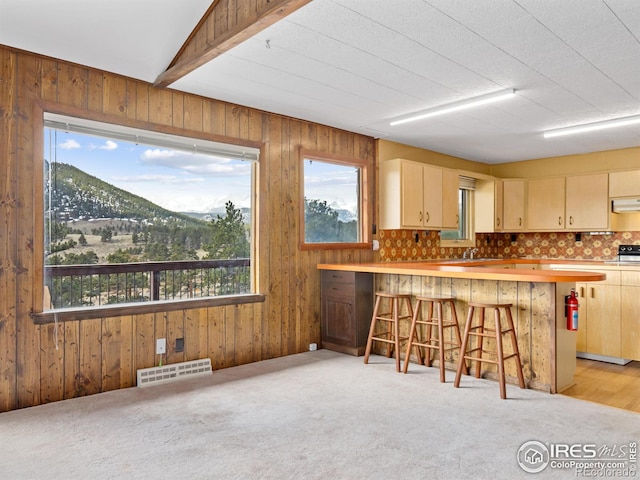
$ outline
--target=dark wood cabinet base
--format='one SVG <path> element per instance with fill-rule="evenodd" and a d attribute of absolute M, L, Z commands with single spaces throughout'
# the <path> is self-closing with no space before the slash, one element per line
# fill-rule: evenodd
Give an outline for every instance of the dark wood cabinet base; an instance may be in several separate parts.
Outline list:
<path fill-rule="evenodd" d="M 359 356 L 364 355 L 373 308 L 373 274 L 356 272 L 332 271 L 322 271 L 321 286 L 321 321 L 322 347 L 343 353 Z"/>

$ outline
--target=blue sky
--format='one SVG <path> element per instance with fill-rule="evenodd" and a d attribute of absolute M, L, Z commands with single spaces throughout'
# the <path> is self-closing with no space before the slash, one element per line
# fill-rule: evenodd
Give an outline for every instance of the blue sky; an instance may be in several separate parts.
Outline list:
<path fill-rule="evenodd" d="M 45 159 L 70 164 L 117 187 L 138 195 L 172 211 L 210 212 L 222 208 L 229 198 L 237 207 L 251 207 L 251 162 L 218 158 L 128 142 L 46 129 L 45 134 Z M 305 160 L 305 173 L 306 197 L 326 200 L 335 208 L 355 211 L 357 196 L 357 179 L 355 168 L 314 161 L 310 163 Z"/>
<path fill-rule="evenodd" d="M 250 207 L 251 177 L 251 163 L 237 160 L 224 159 L 120 141 L 111 140 L 79 134 L 47 130 L 45 134 L 45 156 L 47 160 L 70 164 L 106 182 L 147 199 L 165 208 L 175 211 L 186 211 L 207 212 L 222 207 L 230 198 L 237 207 Z"/>
<path fill-rule="evenodd" d="M 326 200 L 333 208 L 340 209 L 346 209 L 356 214 L 358 181 L 356 168 L 347 166 L 332 164 L 324 162 L 305 160 L 304 164 L 305 182 L 305 197 L 313 199 L 319 199 Z"/>

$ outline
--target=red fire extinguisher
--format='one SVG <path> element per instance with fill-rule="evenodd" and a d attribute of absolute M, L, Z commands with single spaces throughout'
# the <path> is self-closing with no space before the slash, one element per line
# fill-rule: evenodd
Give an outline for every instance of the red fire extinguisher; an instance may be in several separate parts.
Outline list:
<path fill-rule="evenodd" d="M 565 314 L 567 318 L 567 330 L 574 331 L 578 330 L 578 322 L 579 316 L 578 311 L 579 305 L 575 290 L 576 289 L 572 289 L 569 295 L 565 296 Z"/>

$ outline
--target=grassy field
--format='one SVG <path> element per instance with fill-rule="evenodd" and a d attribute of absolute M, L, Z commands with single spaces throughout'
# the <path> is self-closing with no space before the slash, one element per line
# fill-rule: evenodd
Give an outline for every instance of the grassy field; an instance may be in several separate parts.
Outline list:
<path fill-rule="evenodd" d="M 99 256 L 99 263 L 107 263 L 107 255 L 114 253 L 119 249 L 125 250 L 129 248 L 138 246 L 133 243 L 131 234 L 120 234 L 113 236 L 111 241 L 107 242 L 102 242 L 99 235 L 84 234 L 88 245 L 80 245 L 78 240 L 80 236 L 79 234 L 69 234 L 66 238 L 78 242 L 74 248 L 59 252 L 62 256 L 66 253 L 83 253 L 89 251 L 93 251 Z"/>
<path fill-rule="evenodd" d="M 125 220 L 100 219 L 91 221 L 83 220 L 75 221 L 68 224 L 73 230 L 78 230 L 83 231 L 87 244 L 82 246 L 79 242 L 80 234 L 70 234 L 62 241 L 71 239 L 76 242 L 76 246 L 72 248 L 56 253 L 62 256 L 69 253 L 81 254 L 90 251 L 95 252 L 99 259 L 99 263 L 107 263 L 107 256 L 120 250 L 126 250 L 130 248 L 139 247 L 144 248 L 144 244 L 140 245 L 133 244 L 132 233 L 125 233 L 125 227 L 135 223 Z M 101 241 L 101 236 L 92 234 L 92 230 L 109 227 L 115 231 L 110 241 L 106 242 Z M 204 258 L 207 253 L 203 250 L 198 250 L 197 253 L 200 259 Z"/>

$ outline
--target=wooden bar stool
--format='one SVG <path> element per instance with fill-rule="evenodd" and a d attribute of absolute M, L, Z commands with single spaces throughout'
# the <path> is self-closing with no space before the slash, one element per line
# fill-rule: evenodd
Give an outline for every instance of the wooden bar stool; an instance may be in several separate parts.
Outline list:
<path fill-rule="evenodd" d="M 459 351 L 462 344 L 455 306 L 455 297 L 421 296 L 416 296 L 416 302 L 410 330 L 404 364 L 402 372 L 407 373 L 408 366 L 412 347 L 416 347 L 417 355 L 420 360 L 420 347 L 426 349 L 424 360 L 425 366 L 430 367 L 432 362 L 431 357 L 432 350 L 438 350 L 439 359 L 440 381 L 445 383 L 445 352 L 453 350 Z M 426 325 L 426 337 L 423 342 L 418 336 L 417 325 Z M 454 341 L 446 340 L 444 334 L 445 329 L 453 329 L 454 335 Z M 444 319 L 443 314 L 444 305 L 448 306 L 450 319 Z M 428 310 L 426 319 L 422 318 L 423 303 L 427 304 Z M 437 330 L 437 337 L 431 334 L 434 326 Z M 469 373 L 465 361 L 463 368 L 467 375 Z M 434 304 L 435 306 L 435 317 L 434 314 Z"/>
<path fill-rule="evenodd" d="M 465 360 L 476 361 L 476 369 L 475 374 L 476 378 L 480 378 L 482 362 L 497 364 L 501 398 L 506 400 L 506 391 L 504 367 L 504 360 L 511 358 L 515 359 L 518 379 L 520 388 L 526 388 L 523 375 L 521 361 L 511 311 L 512 304 L 484 303 L 472 302 L 469 306 L 460 352 L 454 387 L 458 388 L 463 369 L 466 365 Z M 504 355 L 502 336 L 508 333 L 511 340 L 513 353 Z M 494 328 L 485 328 L 485 309 L 494 310 Z M 496 351 L 483 351 L 483 342 L 485 337 L 494 338 L 496 345 Z M 477 336 L 476 348 L 470 348 L 469 343 L 470 336 Z M 474 317 L 474 312 L 477 307 L 480 321 L 477 325 L 473 325 Z M 504 310 L 507 327 L 502 327 L 500 309 Z M 496 359 L 482 357 L 484 353 L 489 354 Z"/>
<path fill-rule="evenodd" d="M 400 342 L 405 341 L 409 337 L 400 335 L 400 327 L 399 325 L 401 320 L 410 320 L 413 316 L 413 311 L 411 303 L 411 296 L 408 294 L 397 294 L 381 292 L 375 292 L 376 299 L 368 338 L 364 358 L 364 363 L 367 364 L 372 347 L 374 341 L 385 343 L 389 345 L 385 352 L 388 359 L 395 350 L 396 371 L 400 373 Z M 401 304 L 403 301 L 406 305 L 408 315 L 400 315 Z M 377 331 L 379 322 L 383 327 L 383 331 Z M 381 312 L 382 307 L 388 309 L 386 312 Z"/>

